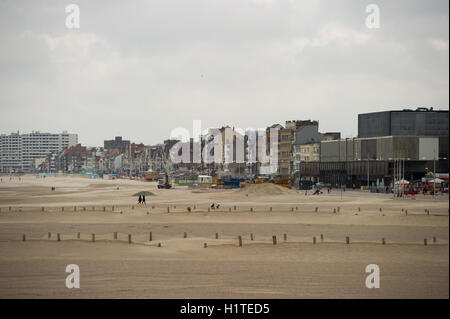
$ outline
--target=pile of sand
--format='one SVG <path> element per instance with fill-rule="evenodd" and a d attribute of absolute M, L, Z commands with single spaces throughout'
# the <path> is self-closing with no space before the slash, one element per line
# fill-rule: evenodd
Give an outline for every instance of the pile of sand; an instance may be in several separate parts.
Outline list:
<path fill-rule="evenodd" d="M 271 195 L 277 195 L 292 194 L 293 191 L 285 187 L 270 183 L 265 183 L 267 184 L 250 184 L 236 191 L 236 193 L 238 193 L 249 196 L 256 195 L 266 196 Z"/>

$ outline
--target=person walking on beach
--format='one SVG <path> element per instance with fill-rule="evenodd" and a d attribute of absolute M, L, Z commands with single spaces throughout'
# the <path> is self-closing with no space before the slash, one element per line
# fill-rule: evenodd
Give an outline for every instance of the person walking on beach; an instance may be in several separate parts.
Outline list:
<path fill-rule="evenodd" d="M 141 194 L 140 196 L 139 194 L 138 203 L 139 204 L 141 204 L 142 200 Z"/>
<path fill-rule="evenodd" d="M 146 205 L 146 201 L 145 196 L 144 194 L 142 197 L 142 204 Z"/>

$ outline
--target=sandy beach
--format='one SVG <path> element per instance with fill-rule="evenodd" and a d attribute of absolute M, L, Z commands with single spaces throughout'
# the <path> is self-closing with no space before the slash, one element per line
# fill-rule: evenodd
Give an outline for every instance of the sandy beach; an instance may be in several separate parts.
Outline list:
<path fill-rule="evenodd" d="M 157 190 L 156 183 L 130 180 L 104 180 L 75 177 L 55 177 L 43 179 L 31 175 L 11 180 L 4 175 L 0 187 L 0 298 L 449 298 L 449 229 L 448 196 L 429 197 L 419 196 L 415 199 L 392 199 L 393 195 L 334 190 L 329 194 L 315 195 L 265 184 L 234 190 L 193 190 L 183 187 L 167 190 Z M 68 290 L 65 285 L 67 264 L 77 264 L 80 268 L 81 288 Z M 365 269 L 368 264 L 377 264 L 380 269 L 380 289 L 367 289 L 365 283 L 367 275 Z M 154 195 L 146 197 L 147 206 L 139 206 L 133 194 L 140 191 L 151 191 Z M 212 203 L 221 205 L 218 209 L 210 209 Z M 242 248 L 238 242 L 238 236 L 242 236 Z M 277 237 L 277 244 L 273 245 L 273 236 Z"/>

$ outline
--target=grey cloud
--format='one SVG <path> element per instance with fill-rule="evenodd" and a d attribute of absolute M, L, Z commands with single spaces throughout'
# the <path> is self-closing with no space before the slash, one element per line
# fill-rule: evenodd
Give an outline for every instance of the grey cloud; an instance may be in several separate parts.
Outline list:
<path fill-rule="evenodd" d="M 364 26 L 366 1 L 226 0 L 161 0 L 128 2 L 116 1 L 75 1 L 81 8 L 81 29 L 67 30 L 64 24 L 64 2 L 46 1 L 3 1 L 0 5 L 0 39 L 2 43 L 0 54 L 0 125 L 2 134 L 20 130 L 59 131 L 65 129 L 79 134 L 79 140 L 86 145 L 101 145 L 103 140 L 120 134 L 136 142 L 157 143 L 168 137 L 171 129 L 178 127 L 191 128 L 193 119 L 201 119 L 204 127 L 228 124 L 241 127 L 261 127 L 291 119 L 318 119 L 321 131 L 342 131 L 344 136 L 355 136 L 357 113 L 409 106 L 433 106 L 448 110 L 448 1 L 375 1 L 381 8 L 381 29 L 369 30 Z"/>

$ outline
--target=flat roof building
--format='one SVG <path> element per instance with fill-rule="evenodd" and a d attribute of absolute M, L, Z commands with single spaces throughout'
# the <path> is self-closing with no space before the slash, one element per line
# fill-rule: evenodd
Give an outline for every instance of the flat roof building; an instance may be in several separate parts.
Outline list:
<path fill-rule="evenodd" d="M 28 172 L 32 171 L 35 160 L 44 158 L 51 153 L 58 153 L 64 150 L 68 147 L 78 144 L 78 138 L 77 134 L 71 134 L 64 131 L 63 133 L 55 134 L 50 133 L 34 132 L 26 134 L 12 133 L 8 135 L 4 134 L 0 135 L 0 172 L 6 173 L 19 172 Z"/>
<path fill-rule="evenodd" d="M 449 111 L 445 110 L 433 110 L 433 108 L 417 108 L 416 110 L 408 109 L 393 111 L 388 111 L 368 113 L 358 115 L 358 138 L 389 136 L 436 136 L 434 137 L 444 136 L 448 137 L 449 131 L 448 132 Z"/>

